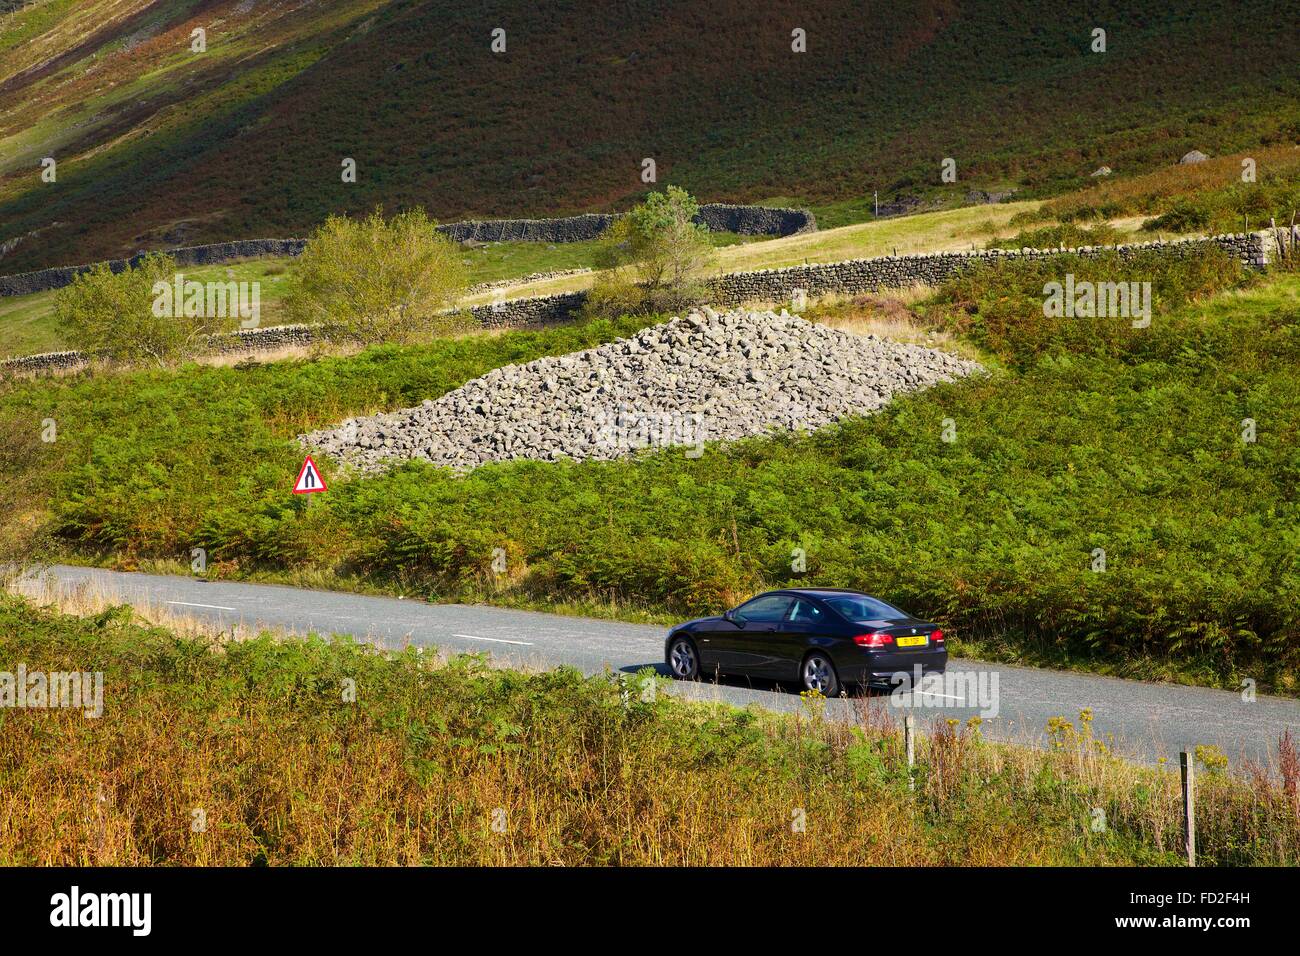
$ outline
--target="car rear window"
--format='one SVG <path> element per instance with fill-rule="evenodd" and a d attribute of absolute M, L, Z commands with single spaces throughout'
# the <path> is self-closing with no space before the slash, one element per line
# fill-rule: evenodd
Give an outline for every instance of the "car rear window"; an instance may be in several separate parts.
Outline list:
<path fill-rule="evenodd" d="M 892 618 L 907 617 L 902 611 L 878 599 L 864 595 L 844 595 L 825 598 L 825 602 L 837 612 L 850 621 L 859 622 Z"/>
<path fill-rule="evenodd" d="M 820 623 L 824 616 L 820 608 L 805 599 L 796 599 L 794 606 L 790 614 L 791 623 L 812 624 Z"/>

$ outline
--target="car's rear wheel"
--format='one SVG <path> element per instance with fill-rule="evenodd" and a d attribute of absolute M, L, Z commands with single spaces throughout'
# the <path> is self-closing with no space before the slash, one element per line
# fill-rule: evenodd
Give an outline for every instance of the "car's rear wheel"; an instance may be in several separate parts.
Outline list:
<path fill-rule="evenodd" d="M 841 687 L 833 664 L 824 653 L 814 652 L 805 657 L 801 669 L 801 684 L 806 691 L 816 690 L 826 697 L 837 697 Z"/>
<path fill-rule="evenodd" d="M 686 638 L 677 638 L 670 644 L 667 656 L 667 663 L 674 678 L 684 680 L 697 680 L 700 674 L 700 665 L 698 652 L 693 642 Z"/>

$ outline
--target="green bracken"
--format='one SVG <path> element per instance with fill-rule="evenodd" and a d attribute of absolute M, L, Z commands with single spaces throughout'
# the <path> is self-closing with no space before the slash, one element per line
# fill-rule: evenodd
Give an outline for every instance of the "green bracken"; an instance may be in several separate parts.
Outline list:
<path fill-rule="evenodd" d="M 1155 313 L 1150 329 L 1134 329 L 1127 319 L 1047 320 L 1042 313 L 1042 284 L 1054 269 L 1103 276 L 1114 264 L 1079 261 L 970 273 L 934 295 L 929 320 L 979 345 L 992 374 L 894 401 L 885 411 L 807 436 L 781 435 L 710 448 L 697 460 L 670 449 L 615 463 L 497 463 L 461 477 L 415 462 L 378 476 L 346 479 L 319 458 L 332 489 L 310 508 L 288 493 L 302 456 L 294 435 L 357 414 L 414 405 L 500 365 L 568 352 L 627 334 L 653 317 L 371 350 L 355 357 L 10 384 L 0 395 L 0 424 L 14 439 L 13 487 L 27 489 L 7 512 L 13 540 L 51 539 L 52 553 L 133 566 L 144 560 L 187 562 L 191 547 L 206 547 L 217 575 L 301 578 L 443 598 L 574 606 L 655 617 L 717 611 L 763 587 L 794 582 L 865 588 L 954 630 L 954 648 L 965 653 L 1231 686 L 1247 675 L 1277 692 L 1296 693 L 1300 618 L 1300 521 L 1297 516 L 1300 331 L 1300 280 L 1289 274 L 1204 298 L 1240 280 L 1234 264 L 1210 255 L 1176 265 L 1137 261 L 1128 274 L 1153 280 Z M 58 422 L 58 442 L 36 441 L 45 418 Z M 510 575 L 492 574 L 493 549 L 506 550 Z M 790 572 L 794 548 L 807 552 L 807 574 Z M 945 418 L 954 422 L 956 442 L 942 441 Z M 1093 571 L 1097 548 L 1106 552 L 1105 573 Z M 1247 418 L 1255 423 L 1255 441 L 1242 441 Z"/>

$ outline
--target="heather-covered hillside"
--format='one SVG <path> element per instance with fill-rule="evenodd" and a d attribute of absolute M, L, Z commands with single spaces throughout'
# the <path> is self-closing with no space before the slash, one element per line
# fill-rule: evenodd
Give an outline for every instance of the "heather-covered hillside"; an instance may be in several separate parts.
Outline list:
<path fill-rule="evenodd" d="M 0 19 L 0 272 L 97 259 L 146 247 L 264 235 L 302 234 L 330 212 L 421 204 L 442 220 L 471 216 L 548 215 L 617 208 L 643 192 L 641 161 L 655 158 L 659 181 L 680 183 L 705 200 L 795 199 L 868 216 L 871 193 L 958 204 L 972 188 L 1041 196 L 1086 184 L 1093 169 L 1108 164 L 1119 178 L 1168 165 L 1194 146 L 1213 155 L 1297 140 L 1300 104 L 1284 10 L 1271 2 L 1192 0 L 1158 10 L 1139 2 L 1105 2 L 1089 8 L 1021 0 L 787 3 L 759 10 L 738 0 L 621 3 L 417 0 L 37 0 Z M 956 160 L 957 183 L 939 182 L 943 158 Z M 341 182 L 342 158 L 357 160 L 357 183 Z M 41 160 L 57 159 L 57 182 L 41 182 Z M 1106 29 L 1106 53 L 1092 53 L 1092 30 Z M 492 30 L 505 29 L 506 52 L 492 52 Z M 791 51 L 795 29 L 806 31 L 806 53 Z M 198 28 L 205 30 L 205 52 L 191 50 Z"/>

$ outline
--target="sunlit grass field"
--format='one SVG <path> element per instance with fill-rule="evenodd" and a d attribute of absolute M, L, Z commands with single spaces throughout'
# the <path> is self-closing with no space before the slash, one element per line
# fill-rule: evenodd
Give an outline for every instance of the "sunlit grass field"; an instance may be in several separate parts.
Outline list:
<path fill-rule="evenodd" d="M 570 243 L 510 242 L 462 245 L 461 254 L 470 286 L 543 272 L 591 268 L 599 242 L 586 241 Z M 60 350 L 69 347 L 53 315 L 57 290 L 22 296 L 0 297 L 0 358 Z M 182 275 L 198 281 L 237 281 L 258 282 L 260 291 L 260 326 L 267 327 L 286 322 L 280 306 L 296 261 L 293 257 L 271 257 L 221 264 L 180 268 Z M 717 248 L 762 242 L 764 237 L 738 235 L 731 233 L 713 233 L 709 236 Z M 492 299 L 492 292 L 466 297 L 466 304 Z"/>
<path fill-rule="evenodd" d="M 56 290 L 23 296 L 0 297 L 0 357 L 26 355 L 71 348 L 55 318 Z M 187 278 L 202 281 L 245 281 L 258 283 L 261 309 L 260 324 L 264 326 L 279 324 L 280 303 L 286 289 L 285 282 L 294 260 L 290 258 L 272 257 L 215 265 L 197 266 L 178 270 Z"/>
<path fill-rule="evenodd" d="M 744 243 L 718 249 L 716 271 L 727 272 L 774 268 L 805 263 L 830 262 L 874 256 L 950 250 L 982 246 L 990 238 L 1016 232 L 1009 222 L 1017 213 L 1031 211 L 1039 207 L 1037 201 L 967 207 L 862 223 L 793 236 Z M 594 275 L 579 275 L 521 283 L 508 288 L 509 296 L 541 295 L 588 288 L 595 280 Z M 469 303 L 491 301 L 491 294 L 467 297 Z"/>

